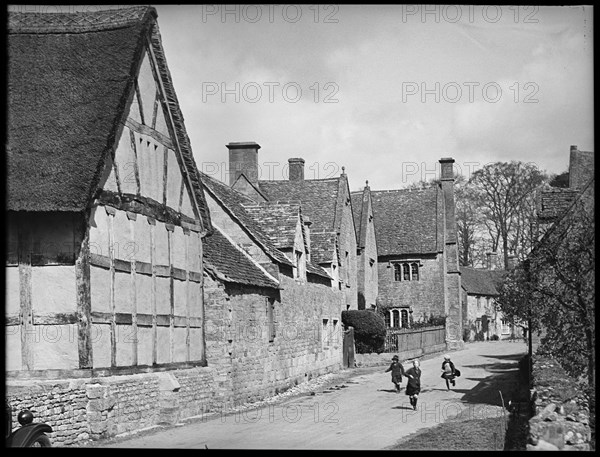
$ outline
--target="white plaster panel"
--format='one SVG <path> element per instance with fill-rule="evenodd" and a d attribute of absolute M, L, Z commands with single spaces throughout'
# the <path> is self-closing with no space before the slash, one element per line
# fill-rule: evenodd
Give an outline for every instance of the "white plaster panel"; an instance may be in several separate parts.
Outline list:
<path fill-rule="evenodd" d="M 120 313 L 132 313 L 132 293 L 131 274 L 129 273 L 116 271 L 115 274 L 115 287 L 114 291 L 115 307 L 115 312 Z"/>
<path fill-rule="evenodd" d="M 138 84 L 142 101 L 142 105 L 144 116 L 145 125 L 151 125 L 154 102 L 157 90 L 155 81 L 153 75 L 148 54 L 145 52 L 139 72 L 138 77 Z"/>
<path fill-rule="evenodd" d="M 156 292 L 157 314 L 170 314 L 170 279 L 163 277 L 157 277 L 156 279 L 157 283 L 156 288 Z"/>
<path fill-rule="evenodd" d="M 5 311 L 6 314 L 18 314 L 20 311 L 20 295 L 19 274 L 19 270 L 18 266 L 5 267 L 6 292 Z"/>
<path fill-rule="evenodd" d="M 128 127 L 124 127 L 115 152 L 115 161 L 118 172 L 122 193 L 137 194 L 137 182 L 135 172 L 136 156 L 132 147 L 131 140 L 131 132 Z"/>
<path fill-rule="evenodd" d="M 93 363 L 94 368 L 98 368 L 103 367 L 103 368 L 110 367 L 111 363 L 111 349 L 110 326 L 109 324 L 95 324 L 92 326 L 91 339 L 92 343 Z"/>
<path fill-rule="evenodd" d="M 132 237 L 130 222 L 125 211 L 117 210 L 114 216 L 113 225 L 114 257 L 122 260 L 131 261 L 135 259 L 135 251 L 136 247 Z"/>
<path fill-rule="evenodd" d="M 69 265 L 65 266 L 59 265 L 50 266 L 32 267 L 32 305 L 34 312 L 48 313 L 53 312 L 67 313 L 76 311 L 76 293 L 75 266 Z"/>
<path fill-rule="evenodd" d="M 105 207 L 100 205 L 96 207 L 92 208 L 90 217 L 89 240 L 89 245 L 90 253 L 105 256 L 109 256 L 109 242 L 108 215 L 106 212 Z"/>
<path fill-rule="evenodd" d="M 154 265 L 169 265 L 169 256 L 168 233 L 165 224 L 157 221 L 154 230 L 155 250 Z"/>
<path fill-rule="evenodd" d="M 152 314 L 152 277 L 148 275 L 138 274 L 136 276 L 136 293 L 137 313 L 146 314 Z"/>
<path fill-rule="evenodd" d="M 193 218 L 195 217 L 190 197 L 189 193 L 187 190 L 187 186 L 184 190 L 182 205 L 180 211 L 182 213 L 188 216 L 189 217 Z"/>
<path fill-rule="evenodd" d="M 185 328 L 179 327 L 174 329 L 174 347 L 173 362 L 185 362 L 187 359 L 186 335 L 187 329 Z"/>
<path fill-rule="evenodd" d="M 157 363 L 170 363 L 170 327 L 157 327 L 157 340 L 158 344 L 157 351 Z"/>
<path fill-rule="evenodd" d="M 78 332 L 76 324 L 68 324 L 66 325 L 46 325 L 34 326 L 36 337 L 32 345 L 32 349 L 34 362 L 34 369 L 75 369 L 79 367 L 78 344 Z"/>
<path fill-rule="evenodd" d="M 91 310 L 97 312 L 111 312 L 109 299 L 110 291 L 110 271 L 103 268 L 92 266 L 91 265 L 90 269 Z"/>
<path fill-rule="evenodd" d="M 150 263 L 151 259 L 150 249 L 151 245 L 150 240 L 150 225 L 146 217 L 138 215 L 134 223 L 135 249 L 135 259 L 143 262 Z"/>
<path fill-rule="evenodd" d="M 152 352 L 153 330 L 151 327 L 138 327 L 137 335 L 138 339 L 138 365 L 152 365 Z"/>
<path fill-rule="evenodd" d="M 185 235 L 182 228 L 176 225 L 171 235 L 171 258 L 173 266 L 178 267 L 176 268 L 186 269 L 187 265 L 186 258 L 186 238 L 189 238 L 189 235 Z"/>
<path fill-rule="evenodd" d="M 163 108 L 162 109 L 162 104 L 160 104 L 157 111 L 157 115 L 156 119 L 155 130 L 159 131 L 159 132 L 168 137 L 170 137 L 166 122 L 166 119 Z"/>
<path fill-rule="evenodd" d="M 116 352 L 116 364 L 119 366 L 130 366 L 133 362 L 133 346 L 135 339 L 135 335 L 133 327 L 130 325 L 117 325 Z"/>
<path fill-rule="evenodd" d="M 175 315 L 182 316 L 186 315 L 187 296 L 187 292 L 186 281 L 174 279 L 174 311 Z"/>
<path fill-rule="evenodd" d="M 202 359 L 202 348 L 203 344 L 202 339 L 202 329 L 198 328 L 190 328 L 190 355 L 191 361 L 197 361 Z"/>
<path fill-rule="evenodd" d="M 198 233 L 194 232 L 190 232 L 188 240 L 188 271 L 201 272 L 201 239 Z"/>
<path fill-rule="evenodd" d="M 190 317 L 201 317 L 202 313 L 202 289 L 200 283 L 189 281 L 189 298 L 190 302 L 189 305 L 190 313 Z"/>
<path fill-rule="evenodd" d="M 173 150 L 169 149 L 167 157 L 167 204 L 166 205 L 178 211 L 182 177 L 180 168 Z"/>
<path fill-rule="evenodd" d="M 6 346 L 5 355 L 5 370 L 8 371 L 21 370 L 22 366 L 21 355 L 21 325 L 16 325 L 14 326 L 5 326 L 5 342 Z"/>

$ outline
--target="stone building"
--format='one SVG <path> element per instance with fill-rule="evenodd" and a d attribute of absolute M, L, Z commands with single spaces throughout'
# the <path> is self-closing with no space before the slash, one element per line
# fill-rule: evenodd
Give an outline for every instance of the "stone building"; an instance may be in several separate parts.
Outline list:
<path fill-rule="evenodd" d="M 462 324 L 461 287 L 455 217 L 453 159 L 444 157 L 441 161 L 441 183 L 422 189 L 411 189 L 371 191 L 377 248 L 379 310 L 383 313 L 389 327 L 406 327 L 411 321 L 421 321 L 433 316 L 446 316 L 447 341 L 450 349 L 462 346 Z"/>
<path fill-rule="evenodd" d="M 310 238 L 312 262 L 327 269 L 337 283 L 336 287 L 344 292 L 346 299 L 343 309 L 358 309 L 357 259 L 357 241 L 354 223 L 347 175 L 343 171 L 340 177 L 324 179 L 304 179 L 304 160 L 300 158 L 289 158 L 289 180 L 259 180 L 258 151 L 261 146 L 253 142 L 245 143 L 231 143 L 227 145 L 229 152 L 229 183 L 231 187 L 256 202 L 297 201 L 301 203 L 303 216 L 310 222 Z"/>
<path fill-rule="evenodd" d="M 8 244 L 6 271 L 6 391 L 15 411 L 26 406 L 54 427 L 53 443 L 64 444 L 111 435 L 156 424 L 173 414 L 173 391 L 192 415 L 210 403 L 213 374 L 206 366 L 203 293 L 203 238 L 212 231 L 209 213 L 161 43 L 154 7 L 134 7 L 89 13 L 10 13 L 8 27 L 8 184 L 7 188 Z"/>
<path fill-rule="evenodd" d="M 500 339 L 522 336 L 522 328 L 513 326 L 503 315 L 501 311 L 497 310 L 495 301 L 499 293 L 497 287 L 507 274 L 506 270 L 498 267 L 498 253 L 487 253 L 487 268 L 475 268 L 467 266 L 460 266 L 461 274 L 462 302 L 463 330 L 463 340 L 472 341 L 477 339 L 488 340 L 495 335 Z M 509 256 L 509 268 L 515 267 L 516 256 Z"/>
<path fill-rule="evenodd" d="M 227 384 L 221 395 L 225 404 L 264 398 L 316 375 L 338 370 L 342 363 L 341 312 L 345 295 L 332 286 L 332 279 L 324 269 L 311 261 L 309 231 L 298 202 L 257 202 L 213 178 L 201 173 L 202 180 L 216 235 L 207 239 L 205 253 L 206 269 L 205 282 L 207 357 L 209 366 L 218 367 L 221 382 Z M 255 266 L 251 269 L 244 267 L 240 259 L 250 267 L 250 262 Z M 228 242 L 227 250 L 222 248 Z"/>
<path fill-rule="evenodd" d="M 370 188 L 367 182 L 362 192 L 351 192 L 353 216 L 357 235 L 357 263 L 358 309 L 376 309 L 378 293 L 377 243 L 376 242 L 374 216 Z"/>

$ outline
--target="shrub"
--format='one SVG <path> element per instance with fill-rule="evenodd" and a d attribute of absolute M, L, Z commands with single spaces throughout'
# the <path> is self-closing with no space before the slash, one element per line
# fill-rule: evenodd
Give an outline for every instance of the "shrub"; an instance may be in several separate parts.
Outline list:
<path fill-rule="evenodd" d="M 484 335 L 482 331 L 475 333 L 474 340 L 477 341 L 484 341 Z"/>
<path fill-rule="evenodd" d="M 410 328 L 416 329 L 420 328 L 424 328 L 428 327 L 435 326 L 445 325 L 446 321 L 446 317 L 441 315 L 436 316 L 431 314 L 427 317 L 425 315 L 421 321 L 413 322 L 411 323 Z"/>
<path fill-rule="evenodd" d="M 490 338 L 490 340 L 494 341 L 498 341 L 499 340 L 499 336 L 497 334 L 493 334 Z"/>
<path fill-rule="evenodd" d="M 356 352 L 361 354 L 374 352 L 379 353 L 384 352 L 384 347 L 386 332 L 386 328 L 384 320 L 379 314 L 370 310 L 347 310 L 342 312 L 342 321 L 345 326 L 352 326 L 354 329 L 354 335 Z"/>
<path fill-rule="evenodd" d="M 463 328 L 463 341 L 465 342 L 469 342 L 470 340 L 470 329 L 466 328 Z"/>

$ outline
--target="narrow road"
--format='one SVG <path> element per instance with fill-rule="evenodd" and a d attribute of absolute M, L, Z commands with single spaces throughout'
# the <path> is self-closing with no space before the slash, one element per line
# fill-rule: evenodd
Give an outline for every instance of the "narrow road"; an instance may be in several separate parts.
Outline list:
<path fill-rule="evenodd" d="M 422 374 L 422 389 L 417 410 L 413 410 L 404 392 L 405 380 L 400 395 L 394 391 L 390 373 L 384 373 L 387 366 L 354 376 L 350 375 L 346 380 L 337 384 L 339 388 L 325 388 L 313 395 L 304 395 L 258 409 L 208 418 L 182 426 L 165 429 L 146 435 L 97 444 L 98 447 L 144 448 L 275 449 L 335 449 L 366 450 L 383 449 L 392 445 L 402 438 L 424 428 L 432 427 L 458 414 L 469 415 L 475 419 L 503 415 L 502 400 L 508 403 L 506 384 L 516 376 L 517 360 L 528 350 L 523 342 L 481 342 L 468 344 L 464 350 L 451 353 L 452 359 L 462 373 L 453 390 L 447 390 L 441 375 L 442 354 L 421 361 Z M 502 399 L 499 392 L 504 387 L 505 392 Z"/>

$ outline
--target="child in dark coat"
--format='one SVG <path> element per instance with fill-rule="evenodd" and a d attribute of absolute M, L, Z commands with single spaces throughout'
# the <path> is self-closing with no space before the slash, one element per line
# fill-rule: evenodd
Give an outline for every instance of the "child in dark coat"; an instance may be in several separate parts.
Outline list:
<path fill-rule="evenodd" d="M 409 395 L 411 405 L 415 411 L 416 409 L 418 399 L 418 395 L 420 392 L 420 383 L 421 373 L 420 364 L 419 360 L 413 360 L 413 367 L 407 370 L 406 370 L 405 374 L 408 378 L 406 390 L 406 395 Z"/>
<path fill-rule="evenodd" d="M 442 373 L 441 377 L 445 379 L 447 389 L 450 389 L 450 382 L 454 387 L 455 385 L 456 370 L 453 363 L 450 359 L 449 355 L 444 355 L 444 361 L 442 364 L 442 369 L 443 373 Z"/>
<path fill-rule="evenodd" d="M 386 372 L 392 372 L 392 382 L 394 383 L 397 393 L 401 392 L 400 391 L 400 385 L 402 381 L 402 376 L 405 374 L 403 366 L 399 361 L 397 354 L 392 358 L 392 362 Z"/>

